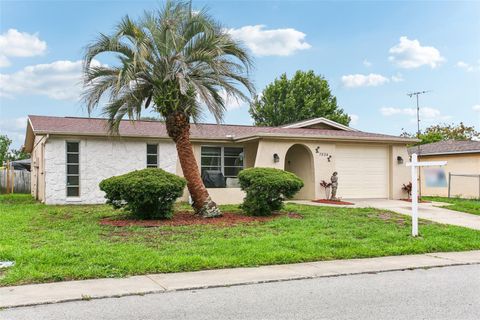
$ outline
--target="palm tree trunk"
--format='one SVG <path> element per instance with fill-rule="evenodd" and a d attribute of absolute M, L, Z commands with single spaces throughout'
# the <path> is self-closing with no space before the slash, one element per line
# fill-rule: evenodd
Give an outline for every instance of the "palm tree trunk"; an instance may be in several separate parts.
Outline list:
<path fill-rule="evenodd" d="M 167 117 L 166 122 L 166 126 L 169 136 L 174 140 L 184 177 L 187 181 L 187 187 L 191 196 L 193 203 L 192 205 L 196 213 L 204 217 L 216 217 L 222 215 L 215 202 L 211 199 L 207 190 L 201 178 L 197 162 L 195 158 L 190 140 L 190 125 L 188 117 L 182 113 L 178 112 Z"/>

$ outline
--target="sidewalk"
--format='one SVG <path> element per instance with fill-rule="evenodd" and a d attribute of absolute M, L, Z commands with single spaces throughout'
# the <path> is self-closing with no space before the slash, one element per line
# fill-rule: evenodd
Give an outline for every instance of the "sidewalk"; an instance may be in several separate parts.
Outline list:
<path fill-rule="evenodd" d="M 419 218 L 432 221 L 439 223 L 459 226 L 477 230 L 480 230 L 480 216 L 438 207 L 444 205 L 448 205 L 447 203 L 435 202 L 429 203 L 419 203 Z M 399 200 L 375 199 L 355 199 L 353 200 L 345 199 L 345 201 L 349 201 L 354 203 L 354 205 L 340 205 L 337 207 L 350 207 L 365 208 L 370 207 L 397 212 L 398 213 L 406 215 L 411 215 L 411 204 L 407 202 Z M 295 200 L 289 202 L 307 205 L 320 206 L 333 206 L 329 205 L 302 200 Z"/>
<path fill-rule="evenodd" d="M 80 300 L 84 300 L 132 295 L 139 295 L 179 290 L 186 290 L 280 281 L 370 273 L 437 267 L 473 264 L 480 264 L 480 250 L 463 252 L 438 253 L 359 259 L 325 261 L 283 265 L 277 265 L 248 268 L 222 269 L 182 273 L 158 274 L 111 279 L 98 279 L 6 287 L 0 287 L 0 308 L 4 308 L 53 303 Z"/>

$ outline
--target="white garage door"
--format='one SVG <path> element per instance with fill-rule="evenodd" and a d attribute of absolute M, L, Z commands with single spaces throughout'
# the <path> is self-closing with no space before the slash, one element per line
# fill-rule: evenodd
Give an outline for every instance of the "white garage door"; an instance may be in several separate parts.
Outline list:
<path fill-rule="evenodd" d="M 339 178 L 339 183 L 337 195 L 343 198 L 388 198 L 388 151 L 387 147 L 355 146 L 338 146 L 337 144 L 335 162 Z"/>

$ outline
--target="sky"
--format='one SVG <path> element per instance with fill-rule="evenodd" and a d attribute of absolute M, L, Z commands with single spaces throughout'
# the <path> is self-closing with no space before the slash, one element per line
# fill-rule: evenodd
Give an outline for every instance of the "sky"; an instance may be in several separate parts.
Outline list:
<path fill-rule="evenodd" d="M 313 70 L 327 79 L 338 103 L 352 118 L 351 126 L 360 130 L 399 135 L 403 130 L 416 132 L 416 101 L 406 93 L 417 91 L 429 91 L 420 96 L 421 128 L 440 123 L 456 123 L 463 122 L 480 130 L 480 2 L 450 2 L 338 1 L 334 2 L 314 1 L 193 1 L 194 8 L 208 7 L 211 14 L 216 17 L 235 38 L 243 42 L 254 58 L 255 65 L 251 76 L 258 93 L 284 72 L 290 77 L 296 70 Z M 0 134 L 6 134 L 14 141 L 13 147 L 18 148 L 23 144 L 27 115 L 89 116 L 79 98 L 81 91 L 81 61 L 85 46 L 101 32 L 110 33 L 117 22 L 127 14 L 133 18 L 141 16 L 143 11 L 158 8 L 162 1 L 8 1 L 0 0 Z M 252 124 L 247 103 L 230 101 L 224 123 Z M 206 117 L 205 122 L 214 122 L 213 117 Z M 101 115 L 99 110 L 93 116 Z"/>

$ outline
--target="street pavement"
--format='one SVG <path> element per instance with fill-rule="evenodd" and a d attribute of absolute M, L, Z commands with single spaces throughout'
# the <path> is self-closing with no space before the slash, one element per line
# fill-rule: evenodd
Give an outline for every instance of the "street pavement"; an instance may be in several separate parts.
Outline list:
<path fill-rule="evenodd" d="M 480 319 L 480 264 L 433 268 L 340 276 L 213 288 L 165 292 L 140 296 L 131 296 L 70 302 L 0 310 L 0 320 L 27 320 L 126 319 L 130 320 L 171 319 L 319 319 Z"/>
<path fill-rule="evenodd" d="M 459 265 L 480 264 L 480 250 L 460 252 L 445 252 L 410 255 L 355 259 L 336 260 L 242 268 L 235 268 L 161 274 L 152 274 L 122 278 L 112 278 L 57 282 L 6 287 L 0 287 L 0 308 L 31 306 L 33 305 L 82 300 L 86 298 L 95 299 L 133 295 L 157 293 L 169 291 L 200 289 L 215 287 L 227 287 L 235 285 L 260 283 L 348 275 L 366 273 L 376 273 L 380 272 Z"/>

